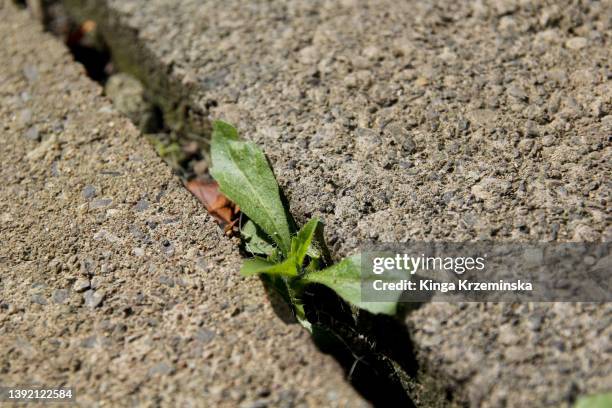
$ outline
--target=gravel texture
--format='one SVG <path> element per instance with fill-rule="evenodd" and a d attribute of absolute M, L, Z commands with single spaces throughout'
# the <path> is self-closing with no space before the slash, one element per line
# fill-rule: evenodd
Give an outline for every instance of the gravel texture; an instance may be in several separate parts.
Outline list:
<path fill-rule="evenodd" d="M 297 325 L 287 325 L 276 316 L 259 281 L 239 278 L 240 258 L 234 246 L 152 150 L 127 119 L 115 113 L 108 100 L 101 96 L 101 88 L 86 77 L 83 68 L 72 61 L 69 52 L 22 12 L 16 12 L 8 1 L 0 1 L 0 139 L 2 187 L 0 191 L 0 378 L 1 385 L 34 384 L 75 386 L 79 406 L 106 406 L 361 406 L 366 404 L 344 380 L 342 371 L 333 359 L 317 351 L 306 332 Z M 39 132 L 40 142 L 28 134 L 33 125 Z"/>
<path fill-rule="evenodd" d="M 608 1 L 516 1 L 430 2 L 378 0 L 274 1 L 108 0 L 108 8 L 118 26 L 127 27 L 172 80 L 188 90 L 193 109 L 235 124 L 244 136 L 262 145 L 300 223 L 315 214 L 325 220 L 327 241 L 338 258 L 357 250 L 366 241 L 448 240 L 459 241 L 477 239 L 509 240 L 608 241 L 612 238 L 610 203 L 612 112 L 612 3 Z M 570 404 L 577 395 L 612 388 L 611 305 L 468 305 L 428 304 L 406 317 L 423 377 L 413 396 L 427 401 L 428 383 L 445 387 L 450 403 L 484 407 Z"/>

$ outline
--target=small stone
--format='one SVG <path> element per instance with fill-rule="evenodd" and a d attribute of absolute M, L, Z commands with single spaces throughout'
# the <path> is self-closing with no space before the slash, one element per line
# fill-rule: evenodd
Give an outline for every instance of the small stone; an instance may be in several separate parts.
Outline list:
<path fill-rule="evenodd" d="M 167 240 L 163 240 L 161 244 L 161 249 L 164 254 L 168 256 L 171 256 L 174 252 L 174 246 L 171 242 Z"/>
<path fill-rule="evenodd" d="M 497 114 L 495 111 L 487 109 L 476 109 L 478 110 L 470 111 L 467 115 L 470 122 L 480 126 L 487 127 L 493 126 L 497 119 Z"/>
<path fill-rule="evenodd" d="M 382 142 L 380 136 L 374 130 L 365 128 L 358 128 L 355 132 L 355 146 L 358 152 L 364 155 L 367 155 L 373 152 Z"/>
<path fill-rule="evenodd" d="M 38 130 L 36 126 L 32 126 L 26 131 L 25 136 L 28 140 L 36 141 L 40 141 L 40 135 Z"/>
<path fill-rule="evenodd" d="M 535 39 L 537 43 L 552 44 L 557 43 L 559 40 L 559 34 L 557 30 L 553 29 L 546 29 L 536 34 Z"/>
<path fill-rule="evenodd" d="M 399 124 L 396 123 L 386 126 L 383 133 L 387 136 L 393 139 L 395 143 L 404 153 L 411 154 L 416 151 L 416 144 L 413 139 L 409 131 Z"/>
<path fill-rule="evenodd" d="M 90 285 L 91 289 L 95 289 L 94 290 L 100 287 L 101 282 L 101 278 L 99 277 L 94 277 L 91 279 L 91 283 Z"/>
<path fill-rule="evenodd" d="M 505 32 L 509 34 L 516 30 L 517 28 L 517 23 L 515 19 L 511 16 L 504 16 L 500 19 L 498 28 L 501 32 Z"/>
<path fill-rule="evenodd" d="M 23 73 L 28 82 L 32 83 L 38 79 L 38 71 L 36 67 L 32 65 L 28 65 L 23 68 Z"/>
<path fill-rule="evenodd" d="M 457 54 L 451 51 L 449 48 L 445 47 L 441 53 L 438 56 L 440 59 L 449 64 L 450 64 L 454 63 L 457 59 Z"/>
<path fill-rule="evenodd" d="M 498 330 L 498 339 L 501 344 L 508 345 L 514 345 L 518 343 L 521 337 L 516 331 L 516 328 L 515 328 L 509 324 L 505 324 L 500 326 Z"/>
<path fill-rule="evenodd" d="M 590 109 L 593 116 L 595 117 L 599 117 L 603 116 L 604 112 L 604 105 L 602 101 L 603 100 L 596 100 L 590 105 Z"/>
<path fill-rule="evenodd" d="M 58 289 L 56 290 L 55 290 L 52 296 L 53 302 L 57 304 L 61 304 L 65 302 L 68 299 L 69 295 L 69 291 L 66 289 Z"/>
<path fill-rule="evenodd" d="M 149 369 L 148 374 L 152 376 L 156 374 L 163 375 L 169 375 L 174 374 L 175 370 L 174 366 L 171 365 L 164 362 L 160 362 Z"/>
<path fill-rule="evenodd" d="M 18 117 L 18 123 L 22 126 L 26 126 L 30 124 L 32 120 L 32 111 L 29 109 L 23 109 L 20 113 Z"/>
<path fill-rule="evenodd" d="M 555 142 L 555 137 L 551 135 L 545 135 L 541 140 L 542 145 L 546 147 L 548 147 L 552 146 Z"/>
<path fill-rule="evenodd" d="M 91 199 L 91 198 L 95 197 L 96 193 L 96 190 L 94 186 L 92 185 L 87 185 L 83 188 L 82 193 L 82 197 L 87 200 Z"/>
<path fill-rule="evenodd" d="M 525 91 L 519 87 L 515 85 L 510 85 L 507 90 L 509 95 L 518 99 L 522 101 L 527 101 L 528 97 Z"/>
<path fill-rule="evenodd" d="M 347 88 L 356 88 L 358 85 L 358 79 L 356 74 L 355 73 L 351 73 L 351 74 L 346 75 L 344 79 L 344 83 Z"/>
<path fill-rule="evenodd" d="M 561 13 L 558 6 L 555 5 L 545 8 L 544 8 L 540 16 L 539 21 L 542 26 L 550 26 L 557 22 L 561 19 Z"/>
<path fill-rule="evenodd" d="M 539 135 L 539 131 L 537 125 L 534 121 L 530 120 L 528 120 L 525 124 L 525 135 L 529 137 L 536 137 Z"/>
<path fill-rule="evenodd" d="M 40 160 L 45 157 L 48 153 L 58 147 L 58 139 L 56 135 L 52 135 L 43 141 L 34 149 L 30 151 L 25 155 L 28 160 L 35 161 Z"/>
<path fill-rule="evenodd" d="M 425 77 L 420 77 L 415 80 L 415 84 L 420 87 L 425 87 L 429 84 L 429 80 Z"/>
<path fill-rule="evenodd" d="M 175 283 L 174 280 L 170 277 L 163 275 L 158 278 L 158 282 L 165 285 L 170 287 L 174 287 Z"/>
<path fill-rule="evenodd" d="M 573 37 L 565 42 L 566 49 L 567 48 L 573 50 L 579 50 L 587 46 L 588 43 L 586 38 L 582 37 Z"/>
<path fill-rule="evenodd" d="M 469 122 L 467 119 L 463 118 L 462 118 L 457 121 L 457 130 L 461 131 L 465 131 L 467 130 L 469 126 Z"/>
<path fill-rule="evenodd" d="M 533 139 L 523 139 L 519 142 L 518 146 L 519 150 L 523 153 L 528 153 L 533 148 L 534 144 L 534 143 Z"/>
<path fill-rule="evenodd" d="M 97 336 L 93 335 L 82 340 L 80 346 L 86 348 L 94 348 L 97 343 Z"/>
<path fill-rule="evenodd" d="M 31 297 L 31 302 L 34 303 L 42 305 L 47 305 L 48 302 L 47 301 L 45 297 L 41 294 L 33 294 Z"/>
<path fill-rule="evenodd" d="M 135 247 L 133 250 L 133 254 L 138 257 L 143 257 L 145 253 L 144 249 L 140 247 Z"/>
<path fill-rule="evenodd" d="M 105 93 L 112 101 L 115 109 L 129 117 L 135 123 L 140 124 L 140 120 L 147 111 L 149 107 L 144 97 L 144 89 L 142 84 L 135 78 L 125 73 L 118 73 L 109 77 L 104 87 Z"/>
<path fill-rule="evenodd" d="M 399 162 L 399 165 L 401 169 L 409 169 L 413 167 L 413 163 L 411 161 L 405 160 L 403 160 Z"/>
<path fill-rule="evenodd" d="M 367 58 L 372 60 L 376 59 L 380 56 L 381 52 L 379 48 L 375 46 L 371 45 L 366 47 L 363 51 L 363 55 Z"/>
<path fill-rule="evenodd" d="M 84 278 L 80 278 L 75 282 L 73 286 L 73 290 L 79 293 L 85 291 L 91 287 L 90 281 L 88 279 Z"/>
<path fill-rule="evenodd" d="M 539 331 L 542 326 L 543 321 L 543 317 L 539 314 L 536 314 L 529 317 L 528 320 L 527 324 L 530 329 L 535 332 Z"/>
<path fill-rule="evenodd" d="M 62 264 L 61 260 L 55 258 L 51 260 L 48 265 L 49 269 L 54 272 L 57 273 L 61 272 L 62 268 Z"/>
<path fill-rule="evenodd" d="M 484 200 L 491 200 L 497 196 L 500 196 L 507 192 L 511 187 L 511 183 L 507 182 L 507 181 L 494 178 L 485 178 L 479 183 L 473 186 L 471 190 L 472 194 L 477 198 Z"/>
<path fill-rule="evenodd" d="M 51 168 L 51 173 L 53 177 L 57 177 L 61 174 L 60 173 L 58 166 L 58 160 L 56 160 L 52 163 Z"/>
<path fill-rule="evenodd" d="M 141 230 L 138 226 L 134 225 L 130 225 L 128 228 L 133 237 L 140 242 L 146 243 L 150 243 L 150 237 Z"/>
<path fill-rule="evenodd" d="M 94 273 L 95 264 L 94 260 L 90 257 L 88 257 L 80 261 L 81 271 L 84 275 L 92 276 Z"/>
<path fill-rule="evenodd" d="M 208 260 L 204 257 L 198 257 L 196 260 L 196 268 L 202 271 L 207 272 L 211 269 L 211 266 Z"/>
<path fill-rule="evenodd" d="M 359 214 L 357 201 L 353 197 L 345 196 L 338 199 L 335 204 L 334 213 L 338 218 L 347 218 L 351 216 L 355 216 Z"/>
<path fill-rule="evenodd" d="M 139 200 L 136 204 L 134 208 L 135 211 L 144 211 L 148 209 L 149 207 L 149 202 L 145 200 Z"/>
<path fill-rule="evenodd" d="M 104 294 L 100 292 L 97 292 L 93 290 L 88 290 L 84 293 L 84 297 L 85 305 L 92 309 L 97 307 L 101 305 L 104 299 Z"/>
<path fill-rule="evenodd" d="M 301 62 L 305 64 L 315 64 L 317 63 L 319 58 L 319 54 L 317 48 L 314 46 L 308 46 L 298 51 L 298 56 Z"/>
<path fill-rule="evenodd" d="M 92 202 L 90 206 L 90 208 L 94 209 L 107 207 L 111 205 L 113 202 L 113 200 L 108 198 L 104 198 L 102 199 L 97 199 Z"/>
<path fill-rule="evenodd" d="M 454 192 L 452 191 L 448 191 L 444 193 L 443 192 L 442 199 L 446 204 L 449 204 L 452 200 L 454 196 Z"/>
<path fill-rule="evenodd" d="M 217 334 L 213 331 L 205 328 L 201 328 L 200 330 L 199 328 L 195 335 L 195 339 L 203 343 L 207 343 L 211 341 L 216 335 Z"/>

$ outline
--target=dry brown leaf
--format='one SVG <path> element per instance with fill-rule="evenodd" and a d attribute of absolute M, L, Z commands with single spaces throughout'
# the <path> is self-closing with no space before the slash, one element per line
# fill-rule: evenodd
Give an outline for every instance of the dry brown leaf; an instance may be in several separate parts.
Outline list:
<path fill-rule="evenodd" d="M 219 191 L 219 187 L 217 182 L 206 182 L 196 179 L 189 181 L 185 184 L 186 188 L 204 205 L 209 213 L 223 226 L 226 233 L 231 233 L 236 222 L 239 211 L 239 207 L 233 203 Z"/>

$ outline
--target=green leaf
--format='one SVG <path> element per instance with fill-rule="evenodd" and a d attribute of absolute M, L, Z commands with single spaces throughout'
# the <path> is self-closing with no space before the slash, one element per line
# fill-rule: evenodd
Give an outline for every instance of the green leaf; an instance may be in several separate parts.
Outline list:
<path fill-rule="evenodd" d="M 612 407 L 612 393 L 606 393 L 604 394 L 600 394 L 583 397 L 579 398 L 573 408 L 608 408 Z"/>
<path fill-rule="evenodd" d="M 294 313 L 297 320 L 300 325 L 312 333 L 312 324 L 308 320 L 305 313 L 304 304 L 301 298 L 302 289 L 302 285 L 294 280 L 292 283 L 287 286 L 291 305 L 293 306 Z"/>
<path fill-rule="evenodd" d="M 333 290 L 346 301 L 360 308 L 376 314 L 387 314 L 391 315 L 396 314 L 397 302 L 362 302 L 361 297 L 361 255 L 358 254 L 351 257 L 346 258 L 337 264 L 322 270 L 308 273 L 303 277 L 303 281 L 310 283 L 317 283 L 325 285 Z"/>
<path fill-rule="evenodd" d="M 212 165 L 211 174 L 219 184 L 221 192 L 234 202 L 239 205 L 241 210 L 274 241 L 285 255 L 289 253 L 291 240 L 289 226 L 276 180 L 263 152 L 253 143 L 239 140 L 236 129 L 230 125 L 221 121 L 214 121 L 211 148 Z"/>
<path fill-rule="evenodd" d="M 274 245 L 270 242 L 268 237 L 250 219 L 242 226 L 241 235 L 245 243 L 246 250 L 252 254 L 256 254 L 270 256 L 274 253 L 275 249 Z"/>
<path fill-rule="evenodd" d="M 297 271 L 294 258 L 292 257 L 280 263 L 273 263 L 261 258 L 255 258 L 246 260 L 243 264 L 240 272 L 242 276 L 250 276 L 264 273 L 270 275 L 276 275 L 288 277 L 293 277 L 297 276 Z"/>
<path fill-rule="evenodd" d="M 292 240 L 291 245 L 291 252 L 294 256 L 298 267 L 301 267 L 303 263 L 305 257 L 309 251 L 313 238 L 315 232 L 317 227 L 320 222 L 317 218 L 313 218 L 306 224 L 302 228 L 298 233 Z"/>
<path fill-rule="evenodd" d="M 315 256 L 313 257 L 312 255 L 308 254 L 310 256 L 310 260 L 309 263 L 305 269 L 306 273 L 312 273 L 317 271 L 321 269 L 323 266 L 322 262 L 319 256 Z"/>

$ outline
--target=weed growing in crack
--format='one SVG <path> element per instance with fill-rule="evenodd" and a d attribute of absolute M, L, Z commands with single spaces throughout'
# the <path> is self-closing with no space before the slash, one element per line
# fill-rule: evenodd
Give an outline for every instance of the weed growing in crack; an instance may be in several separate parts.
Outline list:
<path fill-rule="evenodd" d="M 242 276 L 259 275 L 278 291 L 292 307 L 299 322 L 311 331 L 311 325 L 306 318 L 302 296 L 307 285 L 320 284 L 329 287 L 348 303 L 375 314 L 396 314 L 397 302 L 362 302 L 361 297 L 361 255 L 357 254 L 347 258 L 334 265 L 329 266 L 323 256 L 322 222 L 314 217 L 297 232 L 287 208 L 283 204 L 277 182 L 262 150 L 253 143 L 240 140 L 235 127 L 217 120 L 213 125 L 211 148 L 212 167 L 211 174 L 218 183 L 221 192 L 234 202 L 249 219 L 240 231 L 246 248 L 255 257 L 245 261 L 241 269 Z"/>

